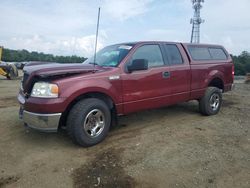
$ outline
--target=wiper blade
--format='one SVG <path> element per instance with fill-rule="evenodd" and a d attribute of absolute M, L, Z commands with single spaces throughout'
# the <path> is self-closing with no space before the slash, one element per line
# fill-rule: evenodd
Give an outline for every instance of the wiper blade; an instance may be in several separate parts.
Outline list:
<path fill-rule="evenodd" d="M 95 62 L 96 63 L 92 62 L 88 62 L 88 64 L 92 64 L 97 65 L 99 64 Z"/>

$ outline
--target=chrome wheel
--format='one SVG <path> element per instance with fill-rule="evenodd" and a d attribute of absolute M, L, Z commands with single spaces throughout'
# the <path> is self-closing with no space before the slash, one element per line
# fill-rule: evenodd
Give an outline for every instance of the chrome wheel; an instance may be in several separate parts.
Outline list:
<path fill-rule="evenodd" d="M 105 118 L 104 114 L 101 110 L 97 109 L 93 109 L 95 110 L 90 111 L 85 118 L 83 128 L 84 130 L 90 138 L 96 137 L 101 134 L 105 126 Z"/>
<path fill-rule="evenodd" d="M 220 104 L 220 97 L 218 93 L 215 93 L 211 95 L 209 102 L 210 106 L 213 111 L 216 111 L 218 108 Z"/>

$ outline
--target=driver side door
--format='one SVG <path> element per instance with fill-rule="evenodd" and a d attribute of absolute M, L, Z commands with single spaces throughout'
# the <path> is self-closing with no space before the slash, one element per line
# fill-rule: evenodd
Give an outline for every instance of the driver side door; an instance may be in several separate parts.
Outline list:
<path fill-rule="evenodd" d="M 124 114 L 146 109 L 154 108 L 166 105 L 169 100 L 170 91 L 169 87 L 170 78 L 169 80 L 170 75 L 169 68 L 165 62 L 161 46 L 158 44 L 145 44 L 138 47 L 125 65 L 129 65 L 133 60 L 140 59 L 145 59 L 148 63 L 148 69 L 146 70 L 134 71 L 130 73 L 124 73 L 121 75 L 122 79 L 123 95 L 123 102 Z"/>

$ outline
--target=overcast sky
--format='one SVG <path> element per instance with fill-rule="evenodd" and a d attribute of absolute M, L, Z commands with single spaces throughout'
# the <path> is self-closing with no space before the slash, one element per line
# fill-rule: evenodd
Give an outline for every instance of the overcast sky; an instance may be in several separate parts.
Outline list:
<path fill-rule="evenodd" d="M 0 45 L 13 49 L 26 49 L 30 51 L 36 51 L 61 55 L 71 55 L 76 54 L 81 56 L 88 57 L 93 54 L 98 6 L 101 6 L 100 34 L 99 37 L 98 48 L 111 44 L 122 42 L 146 40 L 158 40 L 188 42 L 190 41 L 191 30 L 190 19 L 193 15 L 193 10 L 190 0 L 0 0 L 0 11 L 1 15 L 0 24 Z M 221 44 L 225 46 L 229 52 L 238 55 L 244 50 L 250 51 L 250 0 L 205 0 L 201 13 L 202 18 L 205 19 L 205 23 L 201 25 L 201 42 Z"/>

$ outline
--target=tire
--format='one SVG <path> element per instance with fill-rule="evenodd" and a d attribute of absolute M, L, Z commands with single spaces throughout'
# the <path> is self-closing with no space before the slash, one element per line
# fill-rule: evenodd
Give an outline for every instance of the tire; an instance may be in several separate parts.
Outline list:
<path fill-rule="evenodd" d="M 75 104 L 69 113 L 67 120 L 67 130 L 74 143 L 86 147 L 92 146 L 97 144 L 104 140 L 108 133 L 110 127 L 111 121 L 111 114 L 110 110 L 105 102 L 99 99 L 95 98 L 88 98 L 82 100 Z"/>
<path fill-rule="evenodd" d="M 208 87 L 206 91 L 204 96 L 199 100 L 199 107 L 201 114 L 209 116 L 210 115 L 214 115 L 218 113 L 220 109 L 222 102 L 222 94 L 220 89 L 216 87 Z"/>

